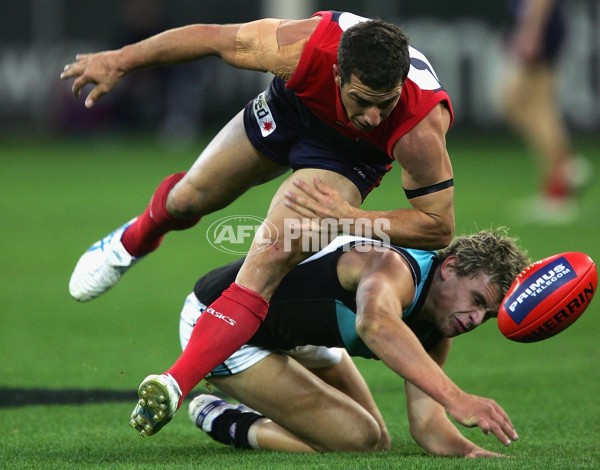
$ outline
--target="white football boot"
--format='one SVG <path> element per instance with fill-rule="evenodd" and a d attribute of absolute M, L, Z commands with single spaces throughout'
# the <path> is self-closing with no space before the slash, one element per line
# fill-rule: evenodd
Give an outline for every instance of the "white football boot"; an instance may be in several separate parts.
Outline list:
<path fill-rule="evenodd" d="M 207 394 L 201 394 L 194 398 L 190 403 L 188 409 L 188 413 L 191 420 L 197 427 L 207 433 L 211 432 L 213 423 L 215 419 L 228 410 L 236 410 L 243 413 L 248 412 L 258 413 L 256 411 L 241 403 L 237 404 L 231 404 L 216 396 Z"/>
<path fill-rule="evenodd" d="M 573 223 L 577 218 L 579 214 L 579 207 L 575 200 L 570 198 L 560 199 L 554 199 L 538 195 L 534 195 L 520 200 L 514 205 L 513 210 L 514 214 L 513 219 L 518 223 L 525 225 L 532 224 L 555 225 L 565 225 Z"/>
<path fill-rule="evenodd" d="M 136 219 L 134 218 L 91 246 L 80 258 L 70 278 L 69 291 L 72 297 L 82 302 L 96 298 L 118 283 L 123 274 L 141 258 L 130 255 L 122 245 L 121 240 L 123 233 Z"/>
<path fill-rule="evenodd" d="M 155 434 L 167 424 L 171 421 L 177 409 L 182 394 L 178 385 L 174 379 L 168 374 L 163 374 L 159 375 L 148 375 L 140 385 L 138 391 L 139 400 L 131 415 L 129 426 L 138 431 L 143 438 Z"/>
<path fill-rule="evenodd" d="M 576 191 L 580 191 L 589 186 L 594 178 L 594 169 L 589 160 L 581 155 L 576 155 L 567 165 L 566 171 L 568 180 Z"/>

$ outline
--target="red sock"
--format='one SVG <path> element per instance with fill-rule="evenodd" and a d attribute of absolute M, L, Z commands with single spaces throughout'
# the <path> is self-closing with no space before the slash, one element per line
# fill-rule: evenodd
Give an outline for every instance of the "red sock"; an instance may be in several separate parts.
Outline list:
<path fill-rule="evenodd" d="M 570 197 L 572 192 L 570 187 L 562 181 L 554 180 L 549 182 L 546 186 L 545 191 L 545 195 L 551 199 L 558 199 L 562 200 L 566 199 Z"/>
<path fill-rule="evenodd" d="M 173 218 L 168 212 L 166 208 L 166 203 L 167 197 L 172 188 L 184 177 L 185 172 L 181 172 L 169 176 L 162 181 L 153 195 L 149 204 L 146 209 L 131 226 L 127 228 L 122 237 L 121 241 L 127 252 L 134 256 L 142 256 L 156 249 L 160 244 L 164 235 L 169 231 L 178 230 L 183 230 L 194 226 L 200 219 L 200 217 L 182 220 Z"/>
<path fill-rule="evenodd" d="M 545 192 L 546 196 L 552 199 L 561 199 L 563 200 L 573 195 L 573 188 L 568 178 L 563 165 L 558 165 L 550 175 L 545 185 Z"/>
<path fill-rule="evenodd" d="M 219 298 L 210 305 L 197 321 L 187 346 L 177 361 L 167 372 L 174 377 L 182 391 L 181 401 L 206 375 L 236 351 L 252 337 L 266 316 L 268 308 L 268 303 L 263 297 L 251 290 L 238 285 L 234 282 L 223 292 Z"/>

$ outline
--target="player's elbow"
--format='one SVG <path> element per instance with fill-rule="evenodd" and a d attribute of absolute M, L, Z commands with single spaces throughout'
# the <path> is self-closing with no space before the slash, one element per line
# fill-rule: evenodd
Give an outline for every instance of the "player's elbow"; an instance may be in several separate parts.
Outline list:
<path fill-rule="evenodd" d="M 450 244 L 454 238 L 455 234 L 455 224 L 453 215 L 449 215 L 445 216 L 432 216 L 433 221 L 427 233 L 427 237 L 423 237 L 423 246 L 419 248 L 430 250 L 435 250 L 444 248 Z"/>
<path fill-rule="evenodd" d="M 368 345 L 374 346 L 389 343 L 390 339 L 389 331 L 401 316 L 402 308 L 397 298 L 391 290 L 386 288 L 386 279 L 382 276 L 371 276 L 370 280 L 360 285 L 357 294 L 357 301 L 360 305 L 355 324 L 356 331 L 360 338 Z"/>
<path fill-rule="evenodd" d="M 439 249 L 444 248 L 449 245 L 452 241 L 454 237 L 455 231 L 454 223 L 447 223 L 449 224 L 444 224 L 440 227 L 440 231 L 437 238 L 437 245 L 434 249 Z"/>
<path fill-rule="evenodd" d="M 414 211 L 418 215 L 416 227 L 414 234 L 411 247 L 426 250 L 435 250 L 444 248 L 450 244 L 454 238 L 455 234 L 455 223 L 454 212 L 450 204 L 443 208 L 435 211 L 422 209 Z M 398 241 L 391 240 L 395 243 Z"/>
<path fill-rule="evenodd" d="M 364 315 L 357 318 L 355 327 L 358 335 L 366 344 L 370 344 L 378 342 L 382 328 L 382 324 L 377 315 Z"/>

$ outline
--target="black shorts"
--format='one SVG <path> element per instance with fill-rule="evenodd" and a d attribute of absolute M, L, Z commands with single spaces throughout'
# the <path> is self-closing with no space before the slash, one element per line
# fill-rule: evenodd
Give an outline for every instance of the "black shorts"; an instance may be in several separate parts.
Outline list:
<path fill-rule="evenodd" d="M 267 89 L 245 107 L 244 114 L 244 123 L 247 136 L 256 149 L 277 163 L 296 170 L 306 168 L 324 169 L 343 175 L 356 185 L 364 199 L 373 188 L 379 185 L 382 178 L 391 168 L 392 161 L 385 152 L 366 142 L 357 142 L 341 134 L 318 119 L 284 83 L 281 79 L 275 77 Z"/>

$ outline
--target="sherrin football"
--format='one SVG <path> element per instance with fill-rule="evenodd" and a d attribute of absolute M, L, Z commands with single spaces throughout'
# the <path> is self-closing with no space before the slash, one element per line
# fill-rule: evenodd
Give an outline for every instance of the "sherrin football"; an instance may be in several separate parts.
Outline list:
<path fill-rule="evenodd" d="M 517 277 L 505 295 L 498 313 L 498 326 L 502 334 L 510 340 L 525 343 L 540 341 L 551 337 L 564 330 L 579 318 L 589 305 L 597 289 L 598 275 L 594 261 L 587 255 L 580 252 L 564 252 L 538 261 L 525 268 Z"/>

